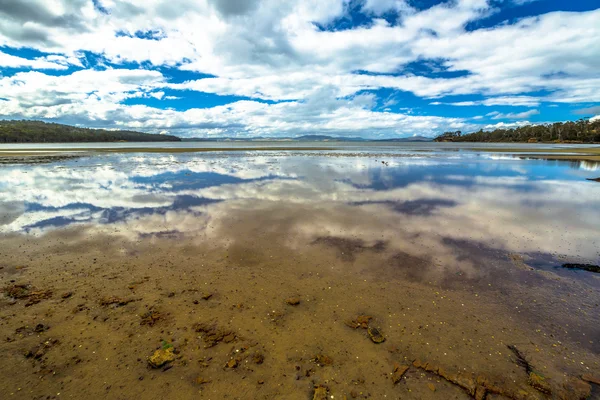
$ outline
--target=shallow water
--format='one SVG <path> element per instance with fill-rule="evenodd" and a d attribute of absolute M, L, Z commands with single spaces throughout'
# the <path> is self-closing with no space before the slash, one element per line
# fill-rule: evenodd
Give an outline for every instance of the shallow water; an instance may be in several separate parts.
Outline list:
<path fill-rule="evenodd" d="M 426 146 L 375 146 L 326 151 L 258 151 L 162 154 L 128 153 L 99 154 L 41 164 L 0 166 L 1 287 L 25 283 L 53 293 L 35 305 L 6 296 L 0 300 L 0 334 L 5 338 L 0 391 L 25 399 L 44 396 L 107 398 L 194 398 L 312 398 L 315 386 L 324 385 L 334 398 L 468 398 L 476 393 L 412 363 L 416 358 L 445 369 L 472 375 L 492 398 L 545 398 L 549 396 L 532 387 L 508 345 L 515 345 L 548 382 L 555 398 L 583 374 L 600 375 L 600 274 L 560 268 L 563 263 L 600 264 L 600 184 L 586 179 L 598 177 L 597 162 L 528 160 L 507 154 L 461 151 Z M 166 370 L 149 368 L 147 358 L 164 342 L 173 345 L 179 355 Z M 343 323 L 366 314 L 387 338 L 383 344 L 372 343 L 365 329 L 352 329 Z M 205 332 L 193 328 L 195 323 L 212 323 L 235 339 L 206 348 Z M 54 339 L 40 358 L 22 356 L 30 347 Z M 411 367 L 396 385 L 391 381 L 395 363 Z M 161 316 L 153 326 L 139 324 L 148 309 Z M 51 327 L 42 333 L 21 328 L 42 323 Z M 102 302 L 111 296 L 133 301 L 123 304 Z M 259 352 L 265 361 L 257 365 L 251 356 Z M 284 302 L 292 296 L 301 300 L 296 306 Z M 327 355 L 333 362 L 319 363 L 318 356 Z M 236 368 L 225 366 L 236 358 Z"/>

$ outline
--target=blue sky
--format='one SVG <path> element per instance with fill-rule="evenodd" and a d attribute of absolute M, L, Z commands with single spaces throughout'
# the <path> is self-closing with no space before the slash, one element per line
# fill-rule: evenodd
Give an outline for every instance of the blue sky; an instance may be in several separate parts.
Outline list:
<path fill-rule="evenodd" d="M 600 110 L 600 8 L 597 0 L 562 1 L 558 0 L 243 0 L 21 0 L 0 3 L 0 119 L 35 119 L 109 129 L 129 129 L 186 136 L 293 136 L 309 134 L 374 137 L 433 136 L 447 130 L 468 131 L 598 117 Z"/>

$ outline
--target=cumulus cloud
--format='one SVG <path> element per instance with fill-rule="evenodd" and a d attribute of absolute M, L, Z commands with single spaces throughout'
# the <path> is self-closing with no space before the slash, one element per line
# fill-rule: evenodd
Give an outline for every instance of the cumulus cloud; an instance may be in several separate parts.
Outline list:
<path fill-rule="evenodd" d="M 246 133 L 258 133 L 257 121 L 275 124 L 263 126 L 263 132 L 332 131 L 331 126 L 345 127 L 344 115 L 349 108 L 367 118 L 360 127 L 378 133 L 405 134 L 407 115 L 364 109 L 351 101 L 354 96 L 383 89 L 414 94 L 438 104 L 452 104 L 457 106 L 500 105 L 537 107 L 541 102 L 565 103 L 600 102 L 600 78 L 596 69 L 600 62 L 600 48 L 594 45 L 600 35 L 600 9 L 583 12 L 554 12 L 469 31 L 467 26 L 497 12 L 496 2 L 485 0 L 457 0 L 418 10 L 405 0 L 258 0 L 246 1 L 224 0 L 24 0 L 16 4 L 0 3 L 0 46 L 16 49 L 32 48 L 42 52 L 40 57 L 19 57 L 0 52 L 0 68 L 31 68 L 31 76 L 15 74 L 3 77 L 0 86 L 1 115 L 80 120 L 84 123 L 108 123 L 112 117 L 115 125 L 164 130 L 174 126 L 194 126 L 190 115 L 202 117 L 197 122 L 198 132 L 221 132 L 240 125 Z M 202 109 L 191 103 L 186 111 L 123 105 L 125 99 L 153 97 L 160 101 L 186 97 L 190 91 L 253 98 L 254 102 L 232 103 L 226 108 Z M 138 72 L 140 81 L 128 87 L 115 76 L 116 72 L 86 70 L 97 79 L 93 89 L 77 70 L 49 90 L 56 78 L 40 71 L 85 68 L 89 54 L 110 66 L 109 71 L 131 74 L 131 64 L 143 65 L 147 72 Z M 172 82 L 159 71 L 163 67 L 205 74 L 203 78 Z M 431 108 L 427 133 L 464 122 L 437 116 Z M 440 71 L 455 75 L 416 73 L 406 65 L 435 62 Z M 338 23 L 349 18 L 350 9 L 361 10 L 366 22 L 352 27 Z M 444 102 L 444 96 L 479 95 L 482 100 Z M 322 109 L 309 103 L 324 90 L 328 92 Z M 294 115 L 280 115 L 282 109 L 299 111 L 307 123 L 299 124 Z M 270 116 L 253 115 L 248 120 L 239 120 L 250 111 Z M 262 104 L 266 100 L 291 104 Z M 383 18 L 390 13 L 397 15 L 396 19 Z M 331 111 L 332 103 L 338 107 L 337 114 Z M 18 88 L 21 81 L 28 92 Z M 156 73 L 151 79 L 142 75 Z"/>
<path fill-rule="evenodd" d="M 534 115 L 538 115 L 540 111 L 533 109 L 535 110 L 531 110 L 518 113 L 502 113 L 495 111 L 487 114 L 486 116 L 490 116 L 491 118 L 495 120 L 502 119 L 525 119 L 530 117 Z"/>

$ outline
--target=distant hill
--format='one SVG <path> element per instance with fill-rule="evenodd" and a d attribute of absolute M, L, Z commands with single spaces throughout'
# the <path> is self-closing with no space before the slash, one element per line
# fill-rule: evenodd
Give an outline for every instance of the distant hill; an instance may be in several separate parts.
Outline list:
<path fill-rule="evenodd" d="M 506 129 L 498 129 L 491 131 L 480 131 L 467 134 L 463 134 L 459 131 L 451 132 L 446 132 L 434 139 L 435 141 L 442 142 L 531 142 L 529 143 L 542 142 L 575 143 L 600 143 L 600 120 L 591 121 L 584 119 L 576 121 L 559 122 L 550 124 L 528 125 L 516 128 Z"/>
<path fill-rule="evenodd" d="M 115 131 L 109 130 L 81 128 L 72 126 L 53 123 L 47 123 L 39 121 L 23 121 L 0 121 L 0 143 L 55 143 L 78 142 L 117 142 L 121 141 L 132 142 L 151 142 L 182 141 L 178 137 L 170 135 L 150 134 L 132 131 L 119 130 Z"/>
<path fill-rule="evenodd" d="M 287 142 L 292 141 L 309 142 L 361 142 L 366 141 L 389 142 L 421 142 L 432 141 L 431 138 L 420 136 L 415 136 L 407 138 L 379 139 L 367 139 L 360 137 L 342 137 L 323 135 L 302 135 L 304 136 L 290 137 L 263 137 L 241 138 L 224 137 L 204 138 L 185 138 L 181 140 L 188 142 L 193 141 L 201 142 L 208 141 L 214 142 L 233 141 L 283 141 Z"/>
<path fill-rule="evenodd" d="M 384 142 L 429 142 L 433 140 L 432 138 L 421 136 L 412 136 L 414 137 L 401 138 L 383 139 L 377 140 L 375 141 Z"/>

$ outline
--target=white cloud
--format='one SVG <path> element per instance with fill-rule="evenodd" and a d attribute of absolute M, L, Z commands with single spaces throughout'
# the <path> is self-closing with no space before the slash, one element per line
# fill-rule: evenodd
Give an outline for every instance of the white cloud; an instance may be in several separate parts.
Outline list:
<path fill-rule="evenodd" d="M 16 66 L 35 69 L 41 75 L 4 77 L 0 83 L 3 114 L 51 118 L 70 116 L 85 123 L 119 118 L 115 125 L 164 128 L 180 124 L 193 127 L 190 115 L 202 115 L 196 127 L 198 131 L 223 129 L 242 124 L 247 132 L 258 133 L 254 120 L 276 124 L 264 127 L 264 132 L 321 130 L 330 131 L 335 124 L 344 128 L 346 119 L 339 120 L 345 109 L 354 109 L 357 105 L 341 106 L 357 93 L 385 88 L 412 93 L 422 98 L 439 99 L 431 104 L 449 104 L 440 99 L 451 95 L 480 95 L 482 100 L 449 103 L 457 106 L 506 105 L 535 107 L 546 100 L 557 103 L 600 102 L 600 79 L 596 70 L 600 62 L 600 48 L 595 45 L 600 34 L 600 9 L 586 12 L 556 12 L 468 32 L 464 26 L 497 11 L 488 0 L 460 0 L 442 3 L 424 10 L 413 9 L 405 0 L 365 0 L 360 7 L 374 19 L 370 23 L 345 29 L 322 29 L 318 27 L 333 28 L 336 20 L 345 18 L 351 3 L 347 0 L 255 0 L 244 2 L 228 0 L 101 0 L 98 7 L 88 0 L 24 0 L 15 5 L 0 4 L 0 45 L 16 48 L 29 47 L 52 54 L 31 60 L 0 53 L 0 66 Z M 61 69 L 78 64 L 83 51 L 99 54 L 109 63 L 146 63 L 149 67 L 167 66 L 216 76 L 171 84 L 160 73 L 129 84 L 119 83 L 113 72 L 87 71 L 95 80 L 82 79 L 81 70 L 64 79 L 42 76 L 40 69 Z M 223 95 L 244 96 L 262 100 L 293 101 L 287 105 L 264 106 L 259 103 L 233 103 L 229 109 L 192 109 L 180 112 L 136 106 L 126 107 L 120 103 L 130 97 L 153 97 L 162 100 L 184 97 L 188 90 Z M 359 126 L 381 132 L 412 134 L 406 130 L 407 116 L 359 109 L 365 119 Z M 420 75 L 404 69 L 408 63 L 438 64 L 437 69 L 465 74 L 450 78 Z M 445 128 L 460 121 L 430 116 L 428 128 Z M 302 124 L 292 115 L 281 115 L 279 109 L 299 109 L 306 122 Z M 378 17 L 390 10 L 399 14 L 397 23 L 392 24 Z M 309 101 L 324 91 L 329 94 L 321 107 Z M 249 120 L 239 120 L 240 115 L 250 113 L 248 107 L 271 118 L 255 115 Z M 530 96 L 525 93 L 543 91 L 551 95 Z M 167 89 L 181 91 L 177 93 L 166 93 Z"/>
<path fill-rule="evenodd" d="M 492 112 L 485 115 L 487 116 L 491 116 L 493 120 L 504 119 L 525 119 L 530 117 L 534 115 L 538 115 L 539 111 L 534 109 L 532 110 L 531 110 L 519 113 L 508 113 Z"/>

